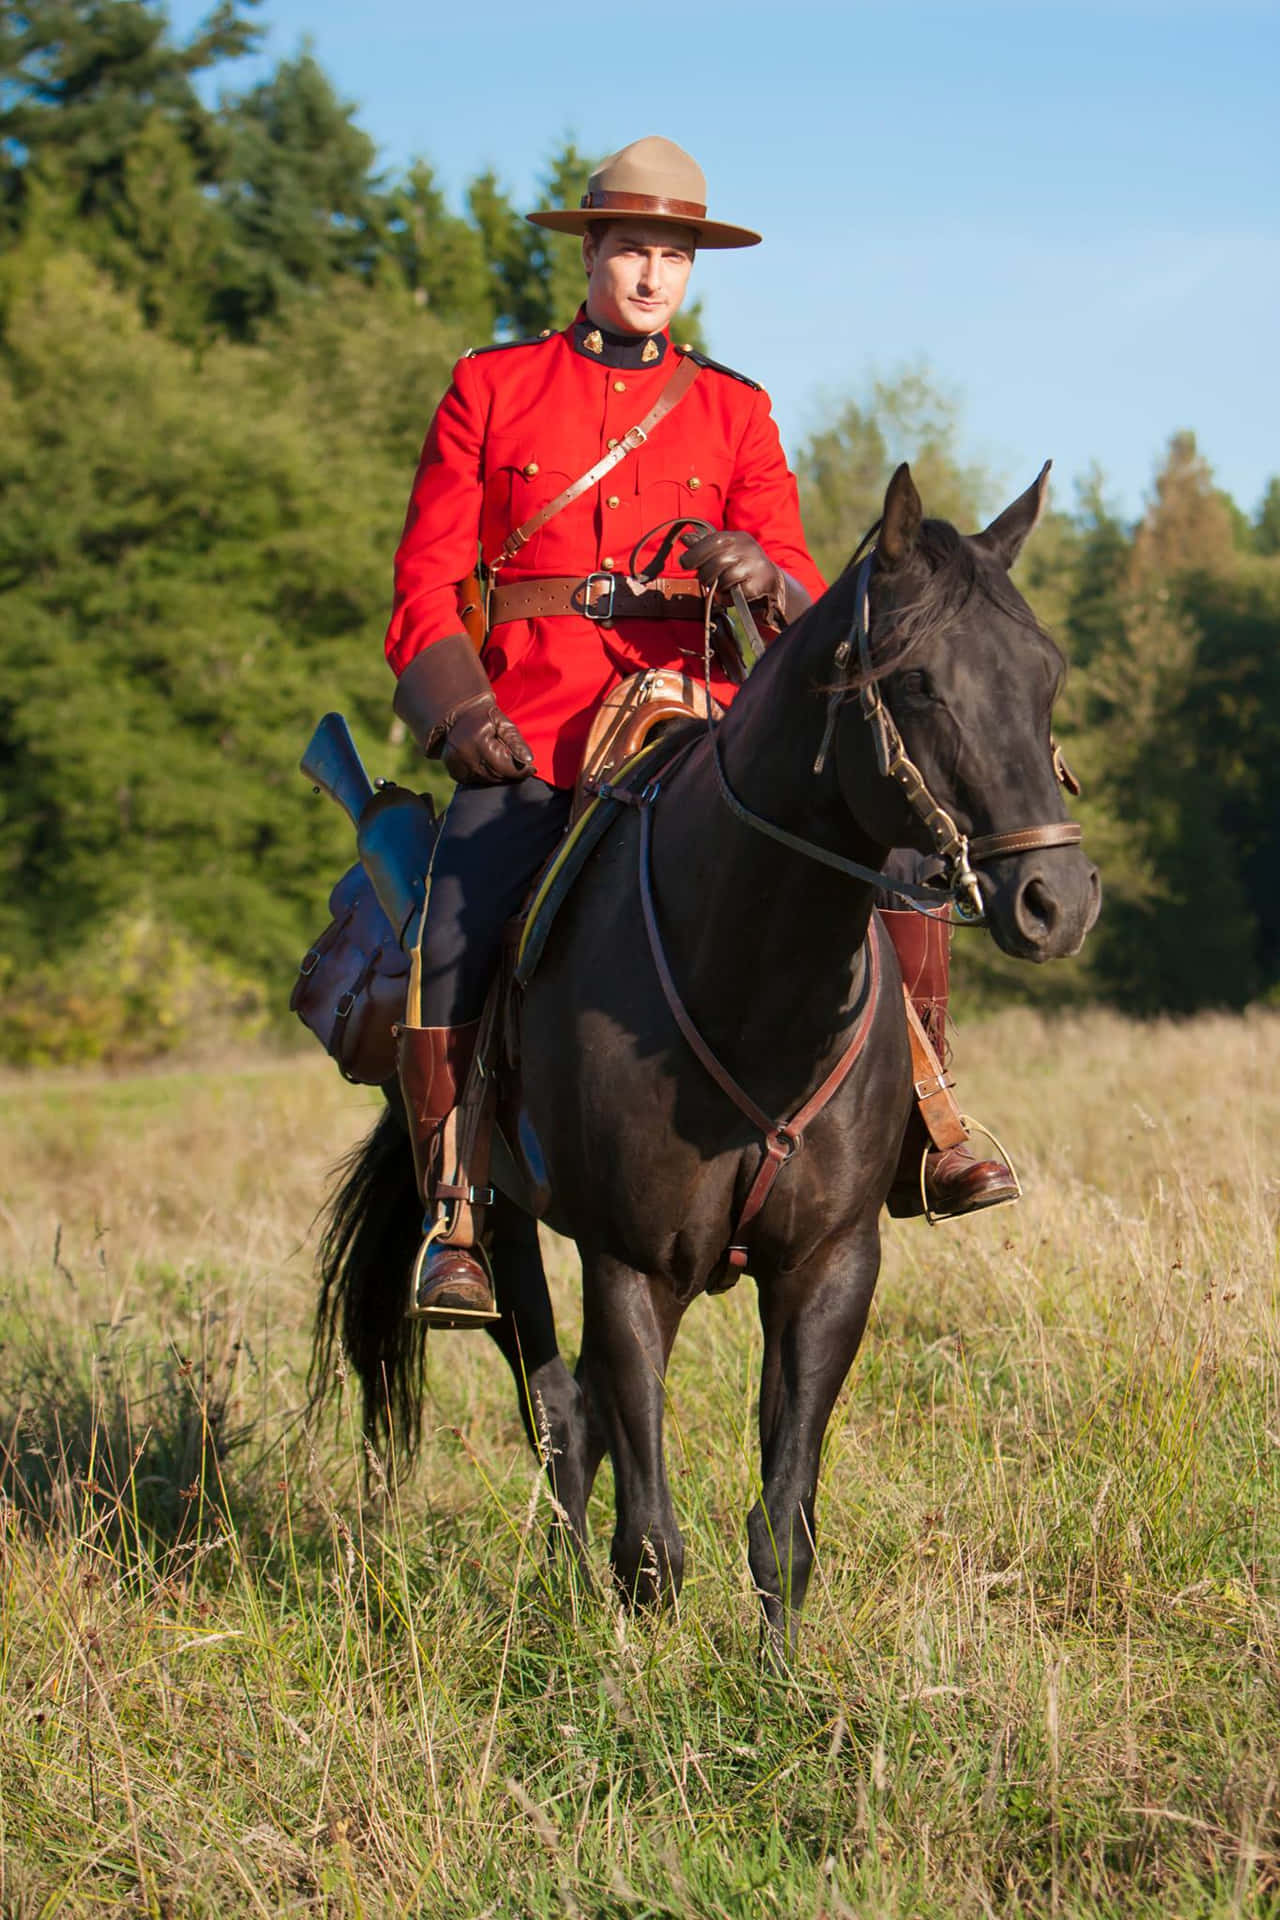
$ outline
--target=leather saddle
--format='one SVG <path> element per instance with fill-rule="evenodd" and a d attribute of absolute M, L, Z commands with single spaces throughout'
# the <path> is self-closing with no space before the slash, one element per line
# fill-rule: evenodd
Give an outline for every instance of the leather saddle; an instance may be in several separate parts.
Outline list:
<path fill-rule="evenodd" d="M 605 698 L 591 725 L 577 782 L 570 825 L 578 820 L 600 785 L 611 780 L 617 771 L 663 732 L 679 722 L 722 718 L 722 710 L 701 682 L 676 670 L 663 668 L 629 676 Z"/>

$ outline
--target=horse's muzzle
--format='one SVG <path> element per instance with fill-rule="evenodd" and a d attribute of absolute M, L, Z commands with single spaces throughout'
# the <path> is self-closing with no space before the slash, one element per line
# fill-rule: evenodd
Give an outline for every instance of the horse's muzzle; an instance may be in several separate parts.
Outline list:
<path fill-rule="evenodd" d="M 1040 849 L 995 860 L 980 870 L 979 879 L 991 931 L 999 947 L 1014 958 L 1039 962 L 1076 954 L 1100 912 L 1101 890 L 1098 870 L 1077 847 Z"/>

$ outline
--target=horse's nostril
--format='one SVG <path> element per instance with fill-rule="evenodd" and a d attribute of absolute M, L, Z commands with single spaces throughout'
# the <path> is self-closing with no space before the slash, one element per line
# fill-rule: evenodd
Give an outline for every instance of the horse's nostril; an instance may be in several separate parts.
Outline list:
<path fill-rule="evenodd" d="M 1042 940 L 1052 934 L 1059 917 L 1059 908 L 1050 890 L 1039 876 L 1032 876 L 1024 885 L 1017 901 L 1017 917 L 1020 928 L 1027 938 Z"/>

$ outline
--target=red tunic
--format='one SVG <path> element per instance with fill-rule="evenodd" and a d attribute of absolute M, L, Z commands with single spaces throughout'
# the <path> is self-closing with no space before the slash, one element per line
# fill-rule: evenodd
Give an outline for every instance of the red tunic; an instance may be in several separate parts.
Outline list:
<path fill-rule="evenodd" d="M 395 563 L 395 593 L 386 649 L 397 675 L 424 647 L 461 629 L 455 590 L 481 557 L 492 562 L 508 534 L 584 472 L 649 411 L 679 361 L 666 336 L 654 336 L 660 358 L 651 365 L 607 364 L 608 357 L 635 363 L 642 343 L 609 344 L 595 357 L 581 345 L 591 326 L 581 317 L 563 333 L 464 356 L 428 430 Z M 739 375 L 705 364 L 689 392 L 646 442 L 539 531 L 499 575 L 505 585 L 538 576 L 584 576 L 592 570 L 627 572 L 633 544 L 658 524 L 685 514 L 753 535 L 770 559 L 817 597 L 824 584 L 805 546 L 796 493 L 765 392 Z M 653 667 L 682 667 L 700 674 L 701 628 L 684 620 L 597 622 L 574 614 L 499 623 L 482 656 L 497 700 L 529 742 L 540 778 L 558 787 L 573 786 L 593 714 L 624 676 Z M 726 704 L 735 689 L 717 678 L 712 690 Z M 664 570 L 688 584 L 676 553 Z"/>

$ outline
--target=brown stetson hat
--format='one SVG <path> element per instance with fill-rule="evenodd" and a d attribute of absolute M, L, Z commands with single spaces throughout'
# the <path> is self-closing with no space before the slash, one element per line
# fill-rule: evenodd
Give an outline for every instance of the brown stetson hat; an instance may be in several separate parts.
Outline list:
<path fill-rule="evenodd" d="M 531 223 L 560 232 L 583 234 L 591 222 L 634 215 L 648 222 L 662 222 L 694 229 L 699 247 L 727 249 L 759 244 L 761 236 L 750 229 L 706 220 L 706 183 L 704 174 L 693 158 L 676 144 L 660 136 L 646 136 L 626 146 L 603 161 L 590 177 L 579 208 L 541 210 L 525 216 Z"/>

